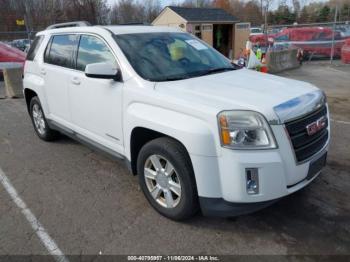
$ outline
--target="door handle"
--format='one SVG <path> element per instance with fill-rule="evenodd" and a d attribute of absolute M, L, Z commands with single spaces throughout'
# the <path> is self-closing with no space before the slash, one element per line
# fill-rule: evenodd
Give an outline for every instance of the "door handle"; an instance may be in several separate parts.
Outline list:
<path fill-rule="evenodd" d="M 71 80 L 72 84 L 76 85 L 80 85 L 81 82 L 80 82 L 79 78 L 75 77 Z"/>
<path fill-rule="evenodd" d="M 46 73 L 45 69 L 41 69 L 40 72 L 42 75 L 46 75 Z"/>

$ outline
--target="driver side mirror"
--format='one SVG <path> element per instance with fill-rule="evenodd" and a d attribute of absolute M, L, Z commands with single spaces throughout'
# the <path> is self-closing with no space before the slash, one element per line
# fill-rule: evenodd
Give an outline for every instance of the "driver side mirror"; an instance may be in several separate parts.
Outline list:
<path fill-rule="evenodd" d="M 101 63 L 96 63 L 88 64 L 85 69 L 85 74 L 86 76 L 91 78 L 106 79 L 112 79 L 116 81 L 120 81 L 121 80 L 121 76 L 120 71 L 116 66 L 110 63 L 107 63 L 103 62 Z"/>

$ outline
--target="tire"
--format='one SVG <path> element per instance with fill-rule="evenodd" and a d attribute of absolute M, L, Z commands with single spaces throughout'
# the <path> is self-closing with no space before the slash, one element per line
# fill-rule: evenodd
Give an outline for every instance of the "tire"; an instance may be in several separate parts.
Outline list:
<path fill-rule="evenodd" d="M 151 141 L 142 147 L 138 156 L 137 165 L 140 186 L 148 201 L 153 207 L 157 211 L 164 216 L 173 220 L 184 220 L 193 216 L 199 210 L 198 197 L 193 169 L 189 156 L 185 148 L 178 142 L 172 139 L 166 137 L 162 137 Z M 158 173 L 156 170 L 158 165 Z"/>
<path fill-rule="evenodd" d="M 56 131 L 51 129 L 48 124 L 42 108 L 41 105 L 39 98 L 36 96 L 31 99 L 30 104 L 30 114 L 33 126 L 36 133 L 39 137 L 41 139 L 45 141 L 53 141 L 59 138 L 59 133 Z"/>

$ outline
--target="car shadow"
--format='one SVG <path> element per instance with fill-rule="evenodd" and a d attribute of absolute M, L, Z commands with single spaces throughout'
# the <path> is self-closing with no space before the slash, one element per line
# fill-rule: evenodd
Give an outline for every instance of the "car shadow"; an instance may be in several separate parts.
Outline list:
<path fill-rule="evenodd" d="M 183 223 L 188 226 L 198 228 L 208 228 L 215 231 L 218 234 L 224 235 L 229 231 L 235 234 L 253 234 L 262 238 L 272 236 L 281 243 L 289 247 L 289 252 L 305 252 L 305 254 L 316 252 L 316 254 L 338 250 L 349 251 L 349 246 L 345 243 L 350 243 L 350 210 L 337 195 L 331 192 L 332 189 L 321 175 L 314 182 L 305 188 L 281 199 L 273 205 L 254 213 L 231 218 L 218 218 L 204 217 L 200 214 L 189 220 Z M 322 175 L 327 175 L 327 169 L 326 172 Z"/>
<path fill-rule="evenodd" d="M 81 143 L 61 133 L 59 137 L 55 142 L 55 143 L 64 145 L 67 144 L 76 145 L 80 144 L 83 146 Z"/>

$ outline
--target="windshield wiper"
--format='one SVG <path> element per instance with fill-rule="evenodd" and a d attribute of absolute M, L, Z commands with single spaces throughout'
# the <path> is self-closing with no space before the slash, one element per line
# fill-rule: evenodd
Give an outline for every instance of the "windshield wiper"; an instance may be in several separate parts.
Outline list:
<path fill-rule="evenodd" d="M 187 75 L 182 75 L 184 76 L 179 76 L 169 77 L 163 78 L 157 81 L 163 82 L 164 81 L 175 81 L 187 79 L 190 77 Z"/>
<path fill-rule="evenodd" d="M 206 70 L 201 71 L 197 73 L 196 72 L 196 76 L 202 76 L 209 75 L 217 73 L 219 73 L 223 72 L 237 70 L 233 67 L 220 67 L 216 68 L 213 68 Z"/>
<path fill-rule="evenodd" d="M 233 67 L 222 67 L 220 68 L 215 68 L 207 70 L 203 70 L 203 71 L 189 73 L 185 75 L 177 76 L 172 76 L 163 78 L 157 81 L 160 81 L 158 82 L 169 81 L 175 81 L 182 80 L 194 77 L 202 76 L 212 74 L 221 72 L 237 70 Z"/>
<path fill-rule="evenodd" d="M 223 72 L 236 70 L 235 68 L 231 67 L 221 67 L 219 68 L 215 68 L 207 70 L 205 70 L 201 72 L 199 72 L 198 76 L 201 76 L 213 74 Z"/>

